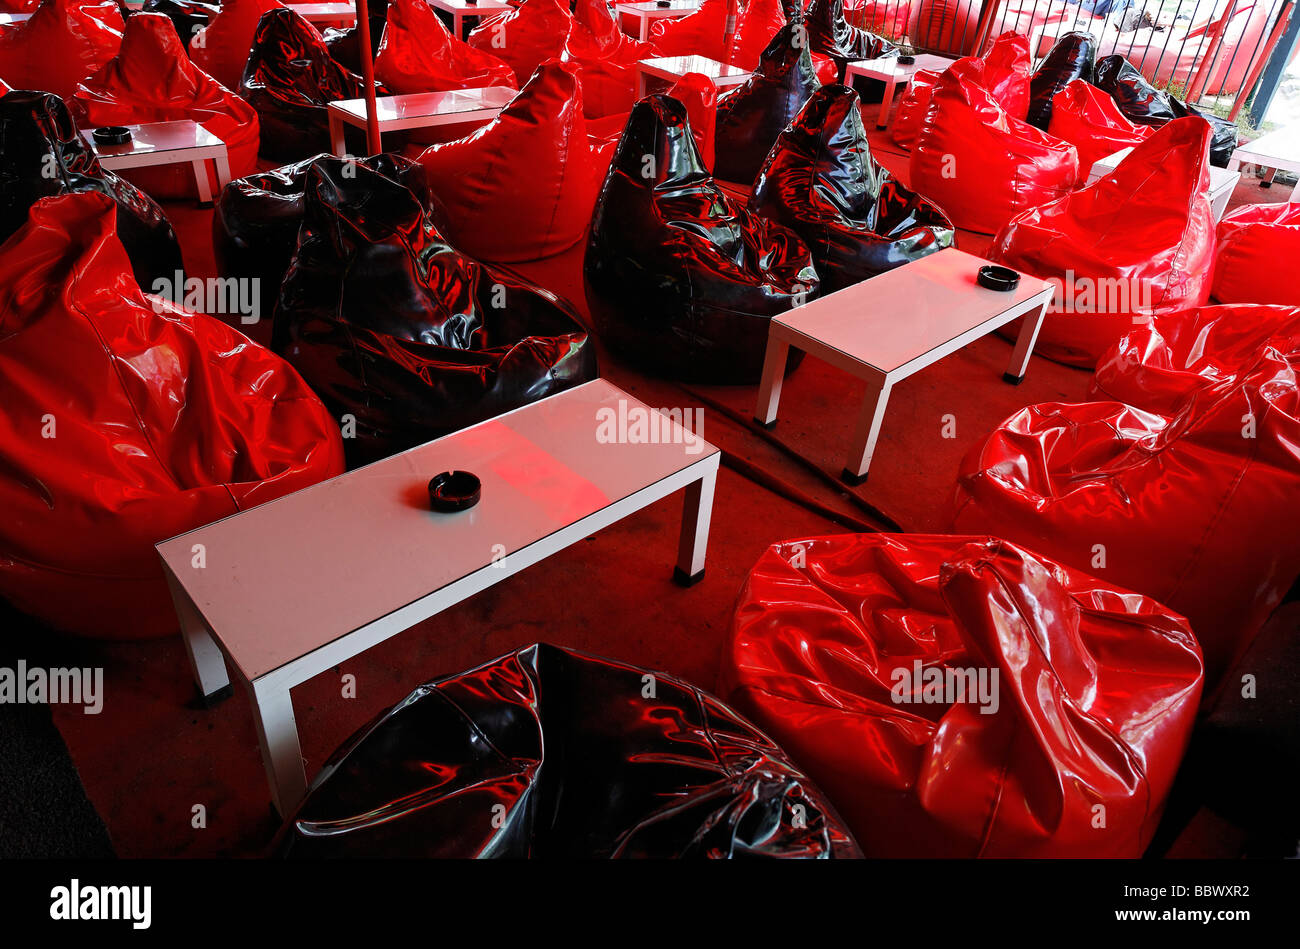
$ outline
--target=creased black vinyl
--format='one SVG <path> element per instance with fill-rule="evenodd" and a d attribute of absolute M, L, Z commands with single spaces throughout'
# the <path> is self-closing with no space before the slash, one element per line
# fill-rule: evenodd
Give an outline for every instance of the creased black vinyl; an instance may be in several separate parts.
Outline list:
<path fill-rule="evenodd" d="M 183 267 L 180 247 L 172 227 L 159 205 L 137 188 L 101 167 L 92 148 L 80 134 L 63 100 L 50 93 L 14 90 L 0 98 L 0 242 L 8 238 L 26 223 L 30 207 L 40 198 L 76 192 L 96 191 L 110 197 L 117 205 L 117 233 L 129 257 L 136 280 L 146 292 L 154 292 L 156 280 L 163 279 L 176 290 L 176 277 Z"/>
<path fill-rule="evenodd" d="M 844 61 L 879 58 L 897 55 L 899 49 L 883 37 L 848 24 L 843 14 L 843 0 L 813 0 L 806 12 L 806 24 L 811 52 L 823 54 L 841 63 L 841 79 Z"/>
<path fill-rule="evenodd" d="M 1160 126 L 1173 119 L 1189 116 L 1198 116 L 1209 122 L 1212 130 L 1210 161 L 1213 166 L 1226 168 L 1236 145 L 1236 128 L 1234 124 L 1196 108 L 1151 85 L 1136 67 L 1120 55 L 1110 55 L 1097 62 L 1093 84 L 1111 96 L 1123 114 L 1134 123 L 1150 126 Z"/>
<path fill-rule="evenodd" d="M 953 245 L 953 225 L 938 207 L 895 181 L 872 157 L 855 92 L 844 85 L 828 85 L 815 92 L 791 125 L 779 136 L 756 182 L 749 208 L 792 229 L 810 248 L 824 295 Z"/>
<path fill-rule="evenodd" d="M 501 269 L 489 269 L 446 244 L 427 209 L 407 187 L 367 165 L 329 156 L 317 159 L 306 171 L 303 218 L 294 260 L 283 282 L 274 324 L 273 347 L 295 367 L 336 416 L 355 418 L 356 434 L 344 439 L 349 465 L 355 467 L 541 399 L 597 376 L 594 349 L 572 310 L 557 297 Z"/>
<path fill-rule="evenodd" d="M 355 857 L 594 859 L 619 858 L 856 858 L 861 852 L 823 795 L 765 735 L 716 698 L 675 677 L 549 645 L 537 643 L 467 672 L 427 683 L 362 729 L 326 763 L 302 806 L 280 835 L 278 853 L 291 858 Z"/>
<path fill-rule="evenodd" d="M 258 111 L 261 128 L 261 154 L 273 160 L 290 161 L 330 149 L 327 106 L 329 102 L 363 97 L 363 80 L 333 60 L 319 34 L 306 20 L 290 9 L 278 8 L 267 11 L 258 22 L 249 57 L 238 93 Z M 376 84 L 377 95 L 386 95 L 387 91 L 381 84 Z"/>
<path fill-rule="evenodd" d="M 254 279 L 257 323 L 237 327 L 263 344 L 270 344 L 271 325 L 283 277 L 291 265 L 303 216 L 305 184 L 308 170 L 323 154 L 230 182 L 218 197 L 212 221 L 214 254 L 218 272 L 223 277 Z M 423 166 L 397 155 L 385 153 L 359 162 L 411 190 L 423 206 L 434 214 L 434 226 L 441 226 L 442 214 L 430 191 Z"/>
<path fill-rule="evenodd" d="M 1026 122 L 1045 132 L 1049 127 L 1054 96 L 1072 81 L 1079 79 L 1090 80 L 1093 74 L 1096 42 L 1090 33 L 1077 31 L 1064 34 L 1056 42 L 1030 80 L 1030 99 Z"/>
<path fill-rule="evenodd" d="M 360 74 L 362 70 L 360 51 L 360 29 L 355 23 L 351 26 L 327 28 L 322 34 L 325 45 L 332 59 L 353 73 Z M 379 10 L 373 4 L 369 6 L 369 25 L 372 57 L 377 55 L 386 25 L 386 3 L 383 10 Z"/>
<path fill-rule="evenodd" d="M 220 5 L 203 3 L 196 0 L 146 0 L 138 12 L 147 13 L 157 13 L 165 15 L 171 20 L 178 36 L 188 50 L 191 41 L 199 30 L 207 25 L 220 11 Z"/>
<path fill-rule="evenodd" d="M 816 295 L 819 283 L 809 251 L 797 235 L 733 202 L 717 185 L 704 166 L 682 103 L 667 96 L 649 96 L 635 104 L 597 201 L 584 262 L 586 294 L 595 327 L 607 346 L 651 371 L 669 377 L 716 383 L 753 383 L 760 376 L 771 318 Z"/>
<path fill-rule="evenodd" d="M 742 84 L 719 98 L 717 111 L 714 172 L 719 179 L 746 184 L 753 182 L 777 136 L 794 118 L 807 100 L 820 86 L 811 58 L 808 42 L 795 41 L 797 25 L 788 23 L 773 38 L 763 53 L 755 73 Z"/>

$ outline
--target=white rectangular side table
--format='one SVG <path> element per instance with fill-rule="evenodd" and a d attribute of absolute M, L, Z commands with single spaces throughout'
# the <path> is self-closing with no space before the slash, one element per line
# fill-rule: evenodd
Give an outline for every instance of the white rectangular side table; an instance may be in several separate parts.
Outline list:
<path fill-rule="evenodd" d="M 711 79 L 719 91 L 741 84 L 752 75 L 751 71 L 719 62 L 704 56 L 690 55 L 646 59 L 637 63 L 638 89 L 638 98 L 646 96 L 647 90 L 647 79 L 653 76 L 673 84 L 688 73 L 699 73 Z"/>
<path fill-rule="evenodd" d="M 668 0 L 662 7 L 657 0 L 645 0 L 641 2 L 619 4 L 615 9 L 615 13 L 619 18 L 626 17 L 637 23 L 638 39 L 644 42 L 648 40 L 651 26 L 654 21 L 667 18 L 681 18 L 699 10 L 701 0 Z"/>
<path fill-rule="evenodd" d="M 503 0 L 479 0 L 475 3 L 464 0 L 427 0 L 431 6 L 450 15 L 453 21 L 453 35 L 459 39 L 465 39 L 464 22 L 466 17 L 477 17 L 480 24 L 484 19 L 512 9 L 511 5 Z"/>
<path fill-rule="evenodd" d="M 1049 282 L 1023 274 L 1015 291 L 1002 292 L 985 289 L 976 283 L 977 272 L 987 261 L 953 248 L 948 248 L 793 309 L 771 320 L 763 373 L 755 414 L 756 421 L 770 428 L 775 423 L 788 352 L 792 346 L 868 381 L 851 452 L 842 477 L 853 486 L 866 481 L 892 385 L 1018 317 L 1025 316 L 1004 380 L 1017 385 L 1022 380 L 1055 287 Z"/>
<path fill-rule="evenodd" d="M 205 164 L 210 160 L 214 163 L 218 188 L 223 188 L 231 179 L 226 143 L 190 119 L 125 126 L 133 133 L 131 141 L 121 145 L 102 145 L 95 142 L 91 127 L 82 131 L 82 135 L 94 148 L 101 166 L 112 171 L 124 169 L 182 163 L 191 163 L 200 201 L 207 205 L 214 200 Z"/>
<path fill-rule="evenodd" d="M 494 118 L 517 93 L 508 87 L 495 86 L 482 88 L 378 97 L 376 105 L 380 132 L 404 129 L 474 122 L 485 123 Z M 346 155 L 344 124 L 366 129 L 366 103 L 364 99 L 350 99 L 328 103 L 329 127 L 332 149 L 341 158 Z"/>
<path fill-rule="evenodd" d="M 352 3 L 342 2 L 321 2 L 319 3 L 297 3 L 287 4 L 289 8 L 309 22 L 315 24 L 338 24 L 344 26 L 353 26 L 356 21 L 356 8 Z"/>
<path fill-rule="evenodd" d="M 1268 133 L 1253 141 L 1237 147 L 1229 161 L 1229 171 L 1237 171 L 1244 162 L 1271 169 L 1267 181 L 1271 186 L 1274 174 L 1278 169 L 1300 174 L 1300 127 L 1284 127 Z M 1300 182 L 1296 183 L 1288 200 L 1293 202 L 1300 201 Z"/>
<path fill-rule="evenodd" d="M 287 817 L 304 796 L 307 785 L 290 691 L 295 686 L 667 496 L 684 489 L 685 501 L 675 580 L 687 586 L 702 578 L 720 452 L 715 447 L 606 381 L 597 379 L 431 442 L 157 544 L 200 692 L 209 698 L 229 686 L 232 671 L 250 693 L 261 751 L 276 807 Z M 481 501 L 469 509 L 448 515 L 429 510 L 428 479 L 448 470 L 469 470 L 481 479 Z"/>
<path fill-rule="evenodd" d="M 850 62 L 845 69 L 845 84 L 852 86 L 854 77 L 860 77 L 882 81 L 886 85 L 877 119 L 877 129 L 883 129 L 887 127 L 898 88 L 907 85 L 919 70 L 943 71 L 953 64 L 954 59 L 932 54 L 917 54 L 911 64 L 899 63 L 896 56 Z"/>

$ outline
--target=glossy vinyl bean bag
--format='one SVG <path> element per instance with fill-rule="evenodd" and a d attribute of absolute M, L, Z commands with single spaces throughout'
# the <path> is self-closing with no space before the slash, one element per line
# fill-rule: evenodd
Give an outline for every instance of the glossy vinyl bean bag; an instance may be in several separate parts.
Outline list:
<path fill-rule="evenodd" d="M 622 858 L 850 858 L 862 855 L 825 798 L 765 735 L 715 698 L 677 677 L 543 643 L 517 650 L 472 670 L 426 683 L 362 729 L 327 761 L 306 799 L 280 836 L 278 853 L 293 858 L 360 857 L 591 859 Z"/>
<path fill-rule="evenodd" d="M 28 20 L 0 32 L 0 75 L 11 88 L 48 92 L 66 99 L 71 96 L 80 80 L 98 70 L 116 55 L 125 28 L 122 14 L 114 0 L 43 0 Z"/>
<path fill-rule="evenodd" d="M 543 259 L 567 249 L 583 239 L 603 172 L 591 148 L 583 111 L 583 98 L 576 64 L 550 61 L 542 65 L 497 117 L 462 139 L 432 146 L 417 159 L 425 166 L 447 213 L 448 239 L 467 254 L 487 261 L 502 262 Z"/>
<path fill-rule="evenodd" d="M 502 59 L 514 70 L 517 84 L 522 87 L 542 62 L 561 56 L 573 21 L 568 3 L 561 0 L 523 0 L 520 4 L 511 10 L 484 20 L 470 32 L 467 41 L 474 48 Z"/>
<path fill-rule="evenodd" d="M 821 85 L 815 73 L 807 43 L 798 39 L 795 26 L 787 25 L 770 42 L 754 74 L 742 84 L 720 96 L 717 113 L 714 173 L 718 178 L 747 185 L 752 183 L 781 131 L 790 124 L 808 99 Z"/>
<path fill-rule="evenodd" d="M 258 22 L 264 13 L 284 6 L 277 0 L 224 0 L 217 15 L 196 34 L 190 45 L 189 54 L 193 63 L 228 89 L 238 89 L 250 52 Z"/>
<path fill-rule="evenodd" d="M 827 56 L 841 63 L 853 60 L 879 58 L 898 54 L 898 48 L 882 37 L 846 23 L 842 0 L 812 0 L 807 9 L 805 25 L 812 52 Z"/>
<path fill-rule="evenodd" d="M 649 96 L 635 105 L 612 162 L 595 209 L 584 264 L 586 296 L 593 322 L 604 343 L 627 359 L 663 376 L 723 384 L 756 382 L 761 374 L 770 318 L 815 295 L 819 284 L 809 250 L 793 232 L 738 205 L 717 186 L 702 162 L 682 103 L 665 96 Z"/>
<path fill-rule="evenodd" d="M 190 0 L 145 0 L 139 12 L 165 16 L 171 21 L 184 48 L 188 49 L 199 32 L 209 24 L 220 13 L 220 4 L 211 4 Z M 128 19 L 139 14 L 133 11 Z"/>
<path fill-rule="evenodd" d="M 1200 119 L 1188 118 L 1167 124 L 1133 150 L 1115 171 L 1089 186 L 1018 215 L 995 237 L 988 258 L 1055 283 L 1058 294 L 1044 321 L 1036 346 L 1037 353 L 1074 365 L 1092 368 L 1100 355 L 1139 321 L 1153 316 L 1198 307 L 1208 302 L 1215 236 L 1208 191 L 1209 127 Z"/>
<path fill-rule="evenodd" d="M 1053 101 L 1049 132 L 1075 146 L 1079 156 L 1081 178 L 1086 179 L 1096 162 L 1122 149 L 1134 147 L 1154 133 L 1154 127 L 1137 125 L 1128 120 L 1109 96 L 1087 81 L 1080 79 L 1071 82 L 1058 92 Z"/>
<path fill-rule="evenodd" d="M 700 154 L 703 167 L 710 168 L 714 161 L 714 143 L 717 101 L 717 89 L 712 79 L 700 73 L 685 73 L 669 90 L 666 95 L 682 103 L 686 110 L 690 128 Z M 589 122 L 588 128 L 599 165 L 607 171 L 630 118 L 630 111 L 626 114 L 609 116 Z"/>
<path fill-rule="evenodd" d="M 273 347 L 295 366 L 336 417 L 355 419 L 355 437 L 344 438 L 349 465 L 356 467 L 538 400 L 596 377 L 595 351 L 576 316 L 558 298 L 504 271 L 493 270 L 465 255 L 444 241 L 427 206 L 409 188 L 365 164 L 347 164 L 342 158 L 321 157 L 305 172 L 304 211 L 293 262 L 283 281 L 274 324 Z"/>
<path fill-rule="evenodd" d="M 782 744 L 826 792 L 870 858 L 1137 858 L 1151 839 L 1193 725 L 1202 683 L 1201 655 L 1184 619 L 1154 601 L 995 537 L 867 533 L 777 543 L 762 555 L 741 590 L 722 664 L 718 692 Z"/>
<path fill-rule="evenodd" d="M 698 9 L 684 17 L 659 19 L 653 22 L 650 29 L 650 42 L 662 56 L 679 56 L 700 55 L 719 61 L 725 61 L 727 52 L 723 45 L 728 7 L 728 0 L 702 0 Z M 739 20 L 736 27 L 739 33 Z"/>
<path fill-rule="evenodd" d="M 1076 31 L 1065 34 L 1058 39 L 1030 80 L 1030 97 L 1026 118 L 1030 125 L 1045 131 L 1050 129 L 1054 100 L 1059 92 L 1075 80 L 1091 80 L 1094 67 L 1096 42 L 1090 33 Z"/>
<path fill-rule="evenodd" d="M 212 220 L 212 243 L 217 271 L 221 277 L 248 280 L 254 292 L 255 323 L 239 325 L 240 330 L 264 345 L 270 345 L 273 319 L 283 278 L 291 265 L 304 212 L 307 171 L 323 154 L 292 164 L 232 181 L 218 197 Z M 441 220 L 441 211 L 431 193 L 425 171 L 421 165 L 395 154 L 382 154 L 357 161 L 409 189 L 434 216 L 435 224 Z"/>
<path fill-rule="evenodd" d="M 354 22 L 351 26 L 330 26 L 320 31 L 326 49 L 333 60 L 354 74 L 361 75 L 363 69 L 361 54 L 361 33 L 358 25 Z M 386 31 L 386 11 L 377 11 L 375 6 L 370 6 L 368 21 L 372 57 L 377 57 L 382 40 Z"/>
<path fill-rule="evenodd" d="M 782 9 L 780 0 L 751 0 L 739 11 L 736 30 L 730 46 L 720 60 L 751 71 L 760 61 L 763 53 L 773 38 L 786 25 L 786 17 Z"/>
<path fill-rule="evenodd" d="M 1192 397 L 1217 387 L 1229 386 L 1256 370 L 1262 359 L 1274 358 L 1272 352 L 1289 359 L 1300 350 L 1300 307 L 1249 305 L 1212 306 L 1156 318 L 1129 331 L 1099 362 L 1088 393 L 1091 400 L 1120 402 L 1150 412 L 1173 417 Z"/>
<path fill-rule="evenodd" d="M 866 31 L 900 39 L 906 36 L 913 0 L 844 0 L 844 15 L 847 22 L 852 26 Z"/>
<path fill-rule="evenodd" d="M 943 55 L 966 56 L 972 54 L 979 29 L 980 5 L 976 0 L 913 0 L 907 34 L 913 46 Z"/>
<path fill-rule="evenodd" d="M 1208 692 L 1250 641 L 1300 573 L 1300 538 L 1293 529 L 1296 491 L 1300 489 L 1300 395 L 1296 383 L 1297 353 L 1264 346 L 1250 368 L 1192 393 L 1170 416 L 1117 402 L 1033 405 L 1011 416 L 965 458 L 958 482 L 954 531 L 983 531 L 994 525 L 1008 538 L 1155 599 L 1186 617 L 1204 652 Z"/>
<path fill-rule="evenodd" d="M 574 9 L 574 19 L 564 46 L 563 60 L 578 65 L 585 116 L 597 118 L 619 113 L 627 113 L 635 100 L 637 83 L 636 65 L 640 60 L 655 57 L 658 53 L 651 44 L 632 39 L 620 30 L 604 0 L 578 0 Z"/>
<path fill-rule="evenodd" d="M 1235 125 L 1196 108 L 1151 85 L 1136 67 L 1121 55 L 1105 56 L 1097 62 L 1092 82 L 1099 88 L 1110 95 L 1126 118 L 1139 125 L 1160 126 L 1174 119 L 1191 116 L 1203 118 L 1211 125 L 1213 132 L 1210 159 L 1215 166 L 1226 168 L 1237 143 Z"/>
<path fill-rule="evenodd" d="M 396 94 L 403 94 L 495 86 L 516 87 L 514 71 L 506 62 L 495 55 L 481 51 L 454 37 L 425 0 L 392 0 L 388 8 L 386 25 L 374 65 L 376 78 Z"/>
<path fill-rule="evenodd" d="M 181 251 L 176 234 L 160 206 L 137 188 L 100 166 L 92 148 L 80 134 L 63 101 L 52 94 L 12 90 L 0 98 L 0 241 L 10 237 L 26 223 L 30 207 L 41 198 L 77 192 L 95 191 L 110 197 L 117 207 L 115 231 L 130 260 L 135 279 L 146 289 L 153 290 L 158 279 L 174 285 L 183 265 Z"/>
<path fill-rule="evenodd" d="M 0 596 L 54 628 L 81 636 L 118 639 L 151 638 L 175 632 L 178 625 L 154 543 L 334 476 L 343 469 L 339 426 L 285 362 L 212 318 L 183 311 L 140 290 L 114 229 L 115 205 L 101 194 L 75 194 L 41 200 L 33 208 L 29 222 L 0 249 L 0 444 Z"/>
<path fill-rule="evenodd" d="M 258 116 L 252 106 L 191 63 L 169 19 L 159 13 L 140 13 L 130 16 L 118 55 L 100 70 L 82 81 L 69 105 L 82 128 L 190 119 L 226 144 L 231 176 L 237 178 L 255 171 L 259 140 Z M 192 168 L 188 164 L 157 168 L 127 169 L 124 175 L 155 198 L 198 197 Z"/>
<path fill-rule="evenodd" d="M 331 58 L 318 31 L 294 11 L 286 8 L 270 10 L 260 18 L 238 93 L 257 111 L 261 129 L 261 156 L 274 160 L 291 161 L 330 149 L 327 108 L 329 102 L 363 97 L 364 81 Z M 378 95 L 389 94 L 381 83 L 375 88 Z"/>
<path fill-rule="evenodd" d="M 757 180 L 749 205 L 751 211 L 791 228 L 810 248 L 824 295 L 953 245 L 953 227 L 940 209 L 895 181 L 872 157 L 856 93 L 845 85 L 830 85 L 816 91 L 793 122 L 778 138 Z"/>
<path fill-rule="evenodd" d="M 1027 40 L 1015 33 L 1004 33 L 995 39 L 984 57 L 974 57 L 982 66 L 982 84 L 1008 114 L 1019 119 L 1027 113 L 1029 100 L 1030 64 Z M 914 146 L 935 85 L 941 72 L 920 69 L 913 76 L 899 102 L 892 123 L 892 136 L 895 142 L 909 149 Z"/>
<path fill-rule="evenodd" d="M 1300 276 L 1296 271 L 1296 264 L 1300 259 L 1300 201 L 1290 203 L 1245 205 L 1230 212 L 1219 222 L 1217 229 L 1218 243 L 1211 296 L 1222 303 L 1262 303 L 1300 305 Z"/>
<path fill-rule="evenodd" d="M 1018 213 L 1068 196 L 1081 178 L 1075 147 L 1033 127 L 1010 112 L 991 94 L 985 82 L 985 66 L 979 59 L 959 60 L 937 79 L 911 155 L 910 180 L 913 187 L 941 206 L 958 227 L 984 233 L 995 233 Z"/>

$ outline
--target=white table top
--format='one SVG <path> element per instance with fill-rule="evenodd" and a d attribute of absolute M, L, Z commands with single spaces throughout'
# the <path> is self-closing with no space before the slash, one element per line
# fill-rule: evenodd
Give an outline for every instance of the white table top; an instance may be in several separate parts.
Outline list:
<path fill-rule="evenodd" d="M 511 5 L 501 0 L 481 0 L 477 3 L 470 3 L 465 0 L 428 0 L 429 4 L 434 7 L 449 12 L 459 12 L 471 15 L 478 13 L 490 13 L 494 14 L 512 9 Z"/>
<path fill-rule="evenodd" d="M 883 57 L 874 59 L 853 61 L 848 64 L 846 71 L 846 77 L 850 75 L 860 75 L 867 78 L 885 79 L 890 77 L 910 79 L 917 71 L 926 70 L 942 72 L 951 66 L 956 61 L 951 58 L 930 54 L 916 54 L 914 64 L 900 64 L 896 57 Z"/>
<path fill-rule="evenodd" d="M 667 6 L 660 7 L 656 0 L 641 0 L 641 2 L 624 3 L 617 6 L 617 13 L 639 14 L 654 17 L 674 16 L 688 14 L 699 9 L 701 0 L 671 0 Z"/>
<path fill-rule="evenodd" d="M 378 97 L 376 101 L 377 114 L 380 123 L 430 116 L 502 109 L 517 94 L 516 90 L 500 86 L 482 88 Z M 346 113 L 363 122 L 366 116 L 366 103 L 364 99 L 348 99 L 329 103 L 329 107 Z"/>
<path fill-rule="evenodd" d="M 752 71 L 719 62 L 707 57 L 696 55 L 653 58 L 642 60 L 637 64 L 643 71 L 662 76 L 680 77 L 690 73 L 698 73 L 715 80 L 742 82 L 752 75 Z"/>
<path fill-rule="evenodd" d="M 665 432 L 656 443 L 611 442 L 601 437 L 602 410 L 617 414 L 621 406 L 647 412 L 645 405 L 604 380 L 599 379 L 158 544 L 159 554 L 190 595 L 231 658 L 250 682 L 331 642 L 716 454 L 717 449 L 662 417 Z M 433 513 L 428 507 L 427 482 L 436 474 L 451 469 L 470 470 L 482 480 L 482 500 L 470 510 L 452 514 Z M 206 567 L 194 569 L 192 547 L 199 542 L 205 546 Z"/>
<path fill-rule="evenodd" d="M 1097 161 L 1089 172 L 1089 184 L 1116 169 L 1122 161 L 1126 159 L 1132 151 L 1132 147 L 1125 147 Z M 1209 169 L 1210 175 L 1210 193 L 1216 193 L 1222 189 L 1235 187 L 1242 174 L 1238 171 L 1231 171 L 1211 165 Z"/>
<path fill-rule="evenodd" d="M 948 248 L 803 305 L 775 318 L 774 322 L 798 334 L 817 341 L 883 373 L 889 374 L 1053 287 L 1048 282 L 1023 273 L 1016 291 L 1002 292 L 985 289 L 975 282 L 978 269 L 991 262 L 953 248 Z"/>
<path fill-rule="evenodd" d="M 102 145 L 93 140 L 93 127 L 82 130 L 82 136 L 93 145 L 98 156 L 102 159 L 198 149 L 224 148 L 224 142 L 191 119 L 125 126 L 132 131 L 132 141 L 121 145 Z"/>
<path fill-rule="evenodd" d="M 6 25 L 25 22 L 31 17 L 32 13 L 0 13 L 0 25 Z"/>
<path fill-rule="evenodd" d="M 1268 167 L 1290 170 L 1300 169 L 1300 126 L 1281 128 L 1268 133 L 1253 141 L 1237 147 L 1234 157 L 1243 161 L 1261 163 Z"/>
<path fill-rule="evenodd" d="M 355 20 L 356 14 L 356 8 L 352 3 L 342 2 L 322 2 L 320 3 L 292 3 L 286 5 L 292 10 L 310 22 L 344 20 Z"/>

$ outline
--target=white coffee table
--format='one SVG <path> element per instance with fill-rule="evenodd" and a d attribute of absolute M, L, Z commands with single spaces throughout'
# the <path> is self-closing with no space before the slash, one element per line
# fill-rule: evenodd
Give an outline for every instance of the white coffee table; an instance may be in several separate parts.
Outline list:
<path fill-rule="evenodd" d="M 226 144 L 194 121 L 186 119 L 126 126 L 132 132 L 132 141 L 122 145 L 101 145 L 94 141 L 92 128 L 84 129 L 81 134 L 94 148 L 101 166 L 114 171 L 138 167 L 145 167 L 189 162 L 193 168 L 200 201 L 206 204 L 212 202 L 213 196 L 206 169 L 207 160 L 214 163 L 218 188 L 223 188 L 231 178 Z"/>
<path fill-rule="evenodd" d="M 756 421 L 770 428 L 775 422 L 789 347 L 793 346 L 867 381 L 868 389 L 860 413 L 851 453 L 842 477 L 848 484 L 859 485 L 866 479 L 892 385 L 1018 317 L 1026 315 L 1004 380 L 1017 385 L 1023 378 L 1044 316 L 1055 291 L 1049 282 L 1023 274 L 1014 292 L 991 291 L 976 284 L 977 270 L 990 262 L 951 247 L 790 310 L 771 321 L 762 380 L 755 413 Z"/>
<path fill-rule="evenodd" d="M 1209 186 L 1213 217 L 1216 222 L 1220 220 L 1241 177 L 1240 171 L 1223 169 L 1215 166 L 1209 166 L 1210 180 Z M 1097 161 L 1090 169 L 1088 182 L 1089 186 L 1115 170 L 1119 165 L 1133 150 L 1129 147 L 1117 151 Z"/>
<path fill-rule="evenodd" d="M 1237 171 L 1243 163 L 1254 164 L 1271 170 L 1266 182 L 1271 185 L 1274 173 L 1279 169 L 1300 174 L 1300 126 L 1282 128 L 1268 133 L 1253 141 L 1237 147 L 1229 162 L 1228 170 Z M 1290 195 L 1289 201 L 1300 201 L 1300 181 Z"/>
<path fill-rule="evenodd" d="M 0 25 L 7 25 L 25 22 L 31 18 L 32 13 L 0 13 Z"/>
<path fill-rule="evenodd" d="M 665 497 L 686 490 L 675 580 L 687 586 L 702 577 L 719 458 L 719 450 L 604 380 L 595 380 L 429 443 L 157 544 L 168 578 L 191 665 L 201 693 L 209 698 L 229 686 L 228 667 L 249 691 L 274 803 L 283 816 L 292 812 L 307 788 L 290 691 L 293 687 Z M 474 508 L 454 514 L 433 513 L 428 506 L 427 481 L 439 472 L 468 469 L 482 480 L 481 500 Z M 632 443 L 635 418 L 657 421 L 657 441 Z M 609 412 L 623 424 L 601 417 Z"/>
<path fill-rule="evenodd" d="M 517 93 L 514 89 L 498 86 L 481 88 L 378 97 L 376 107 L 380 132 L 412 128 L 476 122 L 483 123 L 492 120 Z M 328 103 L 330 137 L 334 153 L 341 157 L 346 155 L 344 124 L 366 129 L 366 103 L 364 99 L 350 99 Z"/>
<path fill-rule="evenodd" d="M 428 0 L 430 6 L 448 13 L 453 18 L 453 35 L 464 40 L 464 21 L 466 17 L 475 17 L 481 20 L 512 9 L 511 5 L 503 0 L 480 0 L 476 3 L 470 3 L 465 0 Z"/>
<path fill-rule="evenodd" d="M 320 3 L 302 3 L 286 4 L 289 8 L 309 22 L 315 24 L 322 23 L 337 24 L 348 26 L 355 24 L 356 20 L 356 8 L 352 3 L 342 2 L 324 2 Z"/>
<path fill-rule="evenodd" d="M 648 40 L 651 26 L 655 20 L 670 18 L 681 18 L 700 9 L 700 0 L 669 0 L 666 5 L 660 6 L 657 0 L 645 0 L 645 2 L 639 2 L 620 4 L 616 7 L 616 13 L 620 18 L 626 16 L 638 23 L 638 38 L 642 41 Z"/>
<path fill-rule="evenodd" d="M 956 61 L 952 58 L 931 54 L 917 54 L 912 64 L 900 64 L 895 56 L 850 62 L 846 67 L 845 84 L 852 86 L 854 77 L 861 77 L 885 82 L 885 90 L 877 120 L 877 129 L 883 129 L 887 127 L 898 87 L 907 85 L 916 72 L 923 69 L 940 72 L 945 70 Z"/>
<path fill-rule="evenodd" d="M 691 55 L 645 59 L 637 63 L 638 89 L 638 98 L 646 96 L 648 77 L 663 79 L 672 85 L 688 73 L 700 73 L 711 79 L 719 92 L 726 88 L 742 84 L 752 75 L 752 71 L 719 62 L 704 56 Z"/>

